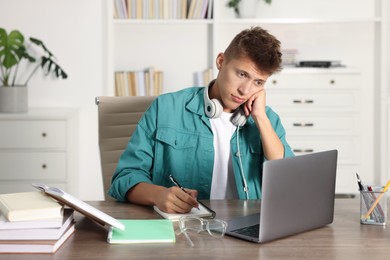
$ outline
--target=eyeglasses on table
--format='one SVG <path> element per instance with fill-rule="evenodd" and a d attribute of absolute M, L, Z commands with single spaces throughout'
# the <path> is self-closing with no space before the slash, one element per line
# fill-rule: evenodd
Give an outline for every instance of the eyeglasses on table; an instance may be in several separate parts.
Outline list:
<path fill-rule="evenodd" d="M 198 233 L 202 233 L 200 232 L 206 231 L 213 237 L 217 238 L 221 238 L 225 235 L 227 227 L 227 222 L 219 219 L 208 219 L 190 216 L 179 217 L 179 222 L 180 234 L 184 234 L 191 246 L 195 246 L 187 233 L 192 231 Z"/>

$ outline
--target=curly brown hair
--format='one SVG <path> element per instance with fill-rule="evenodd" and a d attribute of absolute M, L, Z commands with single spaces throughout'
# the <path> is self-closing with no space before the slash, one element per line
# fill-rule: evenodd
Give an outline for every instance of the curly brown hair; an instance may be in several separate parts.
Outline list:
<path fill-rule="evenodd" d="M 247 57 L 255 63 L 259 70 L 263 71 L 271 75 L 271 74 L 282 69 L 281 64 L 281 59 L 282 55 L 280 49 L 280 41 L 274 36 L 269 33 L 265 30 L 258 26 L 243 30 L 238 34 L 237 34 L 226 49 L 224 53 L 225 57 L 227 61 L 244 57 Z"/>

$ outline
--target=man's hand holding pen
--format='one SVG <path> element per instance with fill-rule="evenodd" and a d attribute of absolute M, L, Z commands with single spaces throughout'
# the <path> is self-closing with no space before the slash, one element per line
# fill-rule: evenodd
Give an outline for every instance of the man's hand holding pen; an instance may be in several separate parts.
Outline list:
<path fill-rule="evenodd" d="M 161 210 L 168 213 L 188 213 L 193 207 L 198 208 L 199 205 L 196 199 L 198 194 L 196 190 L 187 189 L 183 189 L 179 187 L 172 187 L 170 188 L 164 188 L 166 192 L 163 192 L 159 198 L 156 198 L 156 206 Z"/>

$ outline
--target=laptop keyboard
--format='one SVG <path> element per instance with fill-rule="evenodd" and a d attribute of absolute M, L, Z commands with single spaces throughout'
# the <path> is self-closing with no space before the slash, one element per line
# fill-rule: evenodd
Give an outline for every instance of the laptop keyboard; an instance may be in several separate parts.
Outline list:
<path fill-rule="evenodd" d="M 243 235 L 252 237 L 257 238 L 259 237 L 259 231 L 260 225 L 258 224 L 257 224 L 250 226 L 241 228 L 231 231 L 231 232 Z"/>

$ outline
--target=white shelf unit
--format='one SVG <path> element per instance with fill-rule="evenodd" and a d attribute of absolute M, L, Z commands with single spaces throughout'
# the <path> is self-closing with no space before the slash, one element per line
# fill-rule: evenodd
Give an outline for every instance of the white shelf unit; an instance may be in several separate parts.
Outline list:
<path fill-rule="evenodd" d="M 380 136 L 387 135 L 377 127 L 384 124 L 383 118 L 387 108 L 380 101 L 385 82 L 385 67 L 381 53 L 387 53 L 387 39 L 383 38 L 389 28 L 384 9 L 389 10 L 387 0 L 332 0 L 314 0 L 283 0 L 273 1 L 271 5 L 266 5 L 261 0 L 256 19 L 235 19 L 233 10 L 226 7 L 226 1 L 214 1 L 212 20 L 113 20 L 112 15 L 112 2 L 107 3 L 107 87 L 105 94 L 110 95 L 114 93 L 114 70 L 123 70 L 142 69 L 151 65 L 164 71 L 164 93 L 178 90 L 193 85 L 193 72 L 212 67 L 216 76 L 215 57 L 219 52 L 223 52 L 230 41 L 239 31 L 254 25 L 258 25 L 268 30 L 281 41 L 283 49 L 298 49 L 298 60 L 341 60 L 347 69 L 334 72 L 341 77 L 352 70 L 359 73 L 359 85 L 354 90 L 346 88 L 345 92 L 357 90 L 359 99 L 355 114 L 359 116 L 356 142 L 353 144 L 359 152 L 354 159 L 358 163 L 349 174 L 354 177 L 356 169 L 365 183 L 383 183 L 385 167 L 380 152 L 384 150 L 380 144 Z M 349 177 L 348 183 L 338 184 L 338 193 L 357 193 L 355 178 Z M 281 75 L 296 73 L 303 77 L 312 73 L 307 70 L 284 70 Z M 337 117 L 331 103 L 328 110 L 321 113 Z M 273 86 L 267 82 L 267 90 L 272 91 Z M 278 112 L 278 107 L 268 104 Z"/>
<path fill-rule="evenodd" d="M 195 72 L 202 71 L 212 66 L 212 54 L 213 19 L 160 19 L 156 20 L 152 19 L 114 19 L 111 14 L 113 9 L 112 1 L 107 1 L 107 69 L 107 88 L 104 93 L 107 95 L 114 95 L 114 71 L 123 71 L 142 70 L 151 66 L 158 70 L 162 70 L 164 74 L 163 92 L 166 93 L 193 86 Z"/>
<path fill-rule="evenodd" d="M 28 113 L 14 114 L 8 114 L 4 113 L 0 114 L 0 127 L 1 131 L 0 140 L 0 189 L 1 193 L 5 193 L 29 191 L 37 191 L 30 185 L 34 182 L 44 183 L 49 186 L 54 186 L 65 190 L 71 193 L 77 193 L 77 176 L 74 175 L 78 170 L 78 113 L 76 109 L 72 108 L 29 108 Z"/>

